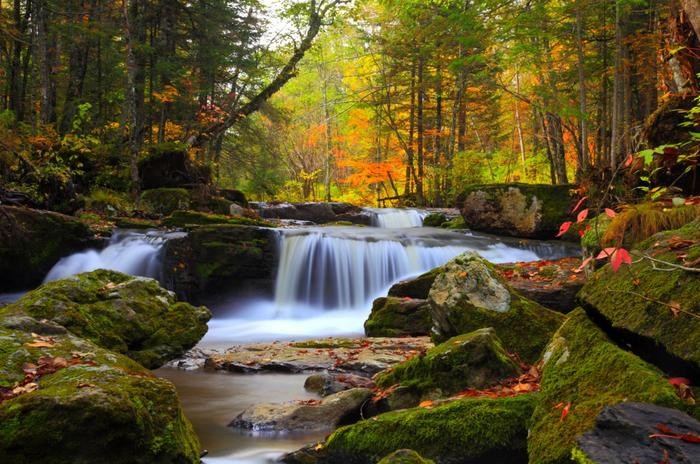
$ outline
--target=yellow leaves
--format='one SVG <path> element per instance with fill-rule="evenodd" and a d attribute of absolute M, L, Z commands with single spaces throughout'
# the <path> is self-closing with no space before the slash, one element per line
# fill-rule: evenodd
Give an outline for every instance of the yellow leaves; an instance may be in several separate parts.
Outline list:
<path fill-rule="evenodd" d="M 164 104 L 171 103 L 175 102 L 180 95 L 178 89 L 171 85 L 167 85 L 162 92 L 153 92 L 153 98 L 159 102 Z"/>

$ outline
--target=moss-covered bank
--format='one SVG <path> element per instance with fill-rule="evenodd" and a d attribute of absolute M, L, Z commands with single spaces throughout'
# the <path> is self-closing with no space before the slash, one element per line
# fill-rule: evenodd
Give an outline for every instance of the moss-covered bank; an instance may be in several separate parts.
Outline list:
<path fill-rule="evenodd" d="M 93 234 L 86 225 L 71 217 L 56 213 L 26 208 L 6 206 L 0 205 L 0 292 L 26 289 L 37 285 L 59 259 L 93 243 Z"/>

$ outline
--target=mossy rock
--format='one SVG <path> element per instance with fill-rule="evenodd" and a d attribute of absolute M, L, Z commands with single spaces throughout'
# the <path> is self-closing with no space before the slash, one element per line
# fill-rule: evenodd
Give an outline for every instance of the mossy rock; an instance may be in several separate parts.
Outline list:
<path fill-rule="evenodd" d="M 507 354 L 493 329 L 488 328 L 455 337 L 431 349 L 423 356 L 414 357 L 377 376 L 376 383 L 379 387 L 386 388 L 398 384 L 417 393 L 423 398 L 430 397 L 434 398 L 448 396 L 469 388 L 482 389 L 492 385 L 505 378 L 516 376 L 520 373 L 519 367 Z"/>
<path fill-rule="evenodd" d="M 533 417 L 528 445 L 530 464 L 568 463 L 577 438 L 593 428 L 597 416 L 604 407 L 627 401 L 645 402 L 680 409 L 687 408 L 660 371 L 631 353 L 620 348 L 589 320 L 584 310 L 579 308 L 573 312 L 555 335 L 544 356 L 540 398 Z M 561 419 L 563 405 L 570 404 L 570 410 L 565 419 Z"/>
<path fill-rule="evenodd" d="M 426 300 L 390 297 L 385 298 L 379 298 L 374 301 L 371 313 L 364 325 L 366 335 L 370 337 L 393 337 L 429 335 L 431 326 L 430 305 Z"/>
<path fill-rule="evenodd" d="M 432 213 L 428 215 L 423 219 L 423 227 L 439 227 L 448 221 L 447 216 L 443 213 Z"/>
<path fill-rule="evenodd" d="M 114 271 L 98 270 L 48 283 L 29 293 L 15 303 L 0 310 L 0 315 L 26 313 L 36 318 L 53 321 L 81 337 L 86 338 L 103 347 L 127 355 L 148 368 L 155 368 L 182 354 L 196 344 L 206 332 L 211 313 L 204 307 L 196 308 L 184 302 L 177 302 L 174 294 L 160 287 L 156 280 L 129 276 Z"/>
<path fill-rule="evenodd" d="M 438 267 L 415 278 L 399 282 L 393 285 L 389 290 L 388 295 L 391 297 L 395 297 L 421 299 L 427 299 L 429 294 L 430 289 L 436 277 L 442 269 Z"/>
<path fill-rule="evenodd" d="M 275 225 L 267 221 L 260 219 L 249 218 L 240 216 L 233 216 L 218 214 L 214 214 L 192 211 L 176 211 L 162 221 L 164 225 L 170 227 L 177 227 L 184 228 L 189 226 L 222 224 L 229 225 L 238 225 L 268 227 L 275 227 Z"/>
<path fill-rule="evenodd" d="M 507 352 L 516 353 L 526 362 L 534 363 L 540 356 L 552 335 L 566 318 L 562 314 L 548 309 L 517 294 L 491 264 L 472 251 L 459 256 L 443 266 L 436 277 L 429 294 L 433 324 L 433 338 L 438 342 L 442 342 L 452 337 L 488 327 L 494 328 Z"/>
<path fill-rule="evenodd" d="M 412 450 L 406 449 L 402 449 L 404 450 L 399 450 L 387 456 L 380 461 L 379 460 L 379 464 L 435 464 L 434 460 L 425 459 L 416 452 Z"/>
<path fill-rule="evenodd" d="M 571 208 L 571 185 L 555 185 L 515 183 L 511 184 L 496 184 L 474 185 L 466 187 L 458 199 L 463 218 L 470 229 L 492 233 L 530 238 L 550 239 L 555 237 L 562 223 L 568 219 Z"/>
<path fill-rule="evenodd" d="M 174 385 L 155 376 L 127 357 L 107 351 L 86 340 L 79 338 L 57 325 L 37 320 L 19 311 L 10 316 L 0 316 L 0 376 L 4 388 L 23 381 L 27 366 L 61 358 L 66 367 L 35 379 L 38 389 L 0 402 L 0 462 L 18 464 L 106 463 L 110 464 L 199 463 L 200 445 L 191 425 L 184 415 Z M 41 337 L 49 342 L 40 343 Z"/>
<path fill-rule="evenodd" d="M 517 464 L 527 461 L 526 444 L 528 424 L 536 399 L 536 394 L 527 394 L 514 397 L 491 399 L 462 399 L 437 406 L 431 409 L 417 408 L 386 413 L 338 430 L 330 436 L 320 451 L 318 463 L 364 464 L 377 462 L 397 449 L 411 448 L 422 456 L 439 464 L 480 464 L 484 463 Z"/>
<path fill-rule="evenodd" d="M 700 373 L 700 318 L 700 274 L 679 269 L 664 271 L 654 270 L 654 263 L 647 259 L 635 259 L 629 270 L 625 266 L 617 272 L 613 272 L 610 265 L 606 265 L 590 278 L 579 294 L 579 299 L 586 309 L 600 315 L 613 329 L 639 337 L 648 346 L 661 347 L 670 355 L 690 364 L 696 375 Z M 689 262 L 700 258 L 700 218 L 680 229 L 660 233 L 639 245 L 638 251 L 649 255 L 658 260 L 678 265 L 685 264 L 677 255 L 686 255 L 685 260 Z M 660 267 L 668 267 L 663 264 L 655 264 Z M 678 314 L 674 315 L 674 308 L 678 309 Z"/>
<path fill-rule="evenodd" d="M 187 301 L 197 300 L 201 295 L 224 289 L 230 291 L 232 286 L 253 279 L 272 282 L 276 260 L 276 237 L 274 229 L 252 226 L 222 224 L 192 227 L 186 237 L 168 240 L 165 245 L 164 256 L 164 275 L 163 280 L 168 288 Z"/>
<path fill-rule="evenodd" d="M 184 210 L 190 207 L 190 194 L 187 189 L 177 188 L 161 188 L 144 191 L 141 196 L 141 201 L 153 211 L 160 214 L 167 215 L 179 210 Z"/>
<path fill-rule="evenodd" d="M 89 227 L 72 217 L 52 212 L 19 207 L 4 206 L 0 205 L 0 276 L 0 291 L 24 290 L 38 285 L 60 258 L 93 244 L 94 236 Z"/>
<path fill-rule="evenodd" d="M 145 230 L 148 229 L 156 229 L 160 226 L 158 222 L 146 219 L 123 217 L 115 218 L 115 224 L 118 228 L 127 229 Z"/>

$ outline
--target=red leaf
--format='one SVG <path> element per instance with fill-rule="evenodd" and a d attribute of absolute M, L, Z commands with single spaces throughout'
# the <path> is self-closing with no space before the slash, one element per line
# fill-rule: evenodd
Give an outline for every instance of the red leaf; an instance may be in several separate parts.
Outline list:
<path fill-rule="evenodd" d="M 575 273 L 579 273 L 583 271 L 588 264 L 593 260 L 593 257 L 589 257 L 585 259 L 584 259 L 580 266 L 576 269 L 574 271 Z"/>
<path fill-rule="evenodd" d="M 623 248 L 618 248 L 613 254 L 611 258 L 611 265 L 614 272 L 617 272 L 623 263 L 630 265 L 632 264 L 632 260 L 630 255 L 628 251 Z"/>
<path fill-rule="evenodd" d="M 605 213 L 608 217 L 612 218 L 616 217 L 617 213 L 613 210 L 609 208 L 607 208 L 605 209 Z"/>
<path fill-rule="evenodd" d="M 574 213 L 580 208 L 583 203 L 583 202 L 587 200 L 587 196 L 584 196 L 584 197 L 580 199 L 574 208 L 573 207 L 572 213 Z"/>
<path fill-rule="evenodd" d="M 571 404 L 572 403 L 567 403 L 567 404 L 562 410 L 560 421 L 563 422 L 568 415 L 570 410 Z"/>
<path fill-rule="evenodd" d="M 626 159 L 624 165 L 625 169 L 626 168 L 630 167 L 634 159 L 634 158 L 630 153 Z"/>
<path fill-rule="evenodd" d="M 558 233 L 557 237 L 560 237 L 567 233 L 570 228 L 573 224 L 574 223 L 570 221 L 566 221 L 568 222 L 565 222 L 561 225 L 559 233 Z"/>
<path fill-rule="evenodd" d="M 583 237 L 585 235 L 585 231 L 583 230 L 579 230 L 578 233 L 580 237 Z"/>
<path fill-rule="evenodd" d="M 589 212 L 589 210 L 587 209 L 583 209 L 578 215 L 577 219 L 577 223 L 581 223 L 587 219 Z"/>
<path fill-rule="evenodd" d="M 691 381 L 686 378 L 680 377 L 676 377 L 672 378 L 669 378 L 668 381 L 671 385 L 677 386 L 684 385 L 691 385 Z"/>
<path fill-rule="evenodd" d="M 610 248 L 606 248 L 602 250 L 596 258 L 596 260 L 601 260 L 606 259 L 610 257 L 615 253 L 616 249 L 611 247 Z"/>

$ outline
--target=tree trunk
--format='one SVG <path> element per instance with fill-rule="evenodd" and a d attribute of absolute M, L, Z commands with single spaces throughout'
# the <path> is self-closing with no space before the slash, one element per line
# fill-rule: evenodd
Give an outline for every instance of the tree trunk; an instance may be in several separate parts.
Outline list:
<path fill-rule="evenodd" d="M 579 161 L 577 168 L 577 179 L 580 180 L 584 174 L 588 172 L 590 167 L 590 160 L 588 146 L 588 115 L 586 90 L 585 53 L 583 42 L 583 32 L 584 28 L 583 21 L 583 0 L 577 0 L 576 11 L 576 38 L 577 60 L 578 76 L 579 98 L 579 134 L 580 138 Z"/>
<path fill-rule="evenodd" d="M 423 189 L 424 173 L 424 103 L 425 94 L 424 83 L 425 59 L 422 55 L 418 58 L 417 81 L 417 152 L 417 167 L 418 171 L 416 179 L 416 186 L 417 202 L 419 206 L 423 206 L 424 202 L 424 193 Z"/>

